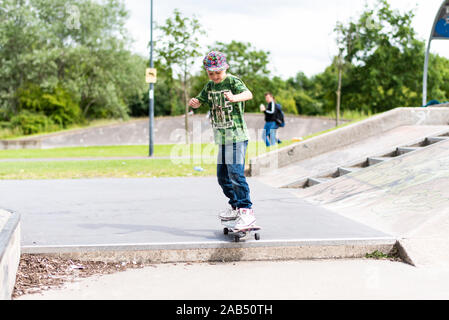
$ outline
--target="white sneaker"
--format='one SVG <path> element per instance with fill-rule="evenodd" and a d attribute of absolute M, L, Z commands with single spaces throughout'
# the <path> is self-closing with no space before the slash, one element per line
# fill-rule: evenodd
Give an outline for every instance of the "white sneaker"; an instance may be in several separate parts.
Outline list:
<path fill-rule="evenodd" d="M 239 215 L 238 219 L 236 221 L 235 229 L 244 229 L 252 226 L 255 225 L 256 219 L 254 214 L 254 210 L 250 209 L 238 209 Z"/>
<path fill-rule="evenodd" d="M 239 211 L 231 208 L 228 209 L 224 211 L 220 212 L 219 217 L 222 221 L 229 221 L 236 220 L 238 217 Z"/>

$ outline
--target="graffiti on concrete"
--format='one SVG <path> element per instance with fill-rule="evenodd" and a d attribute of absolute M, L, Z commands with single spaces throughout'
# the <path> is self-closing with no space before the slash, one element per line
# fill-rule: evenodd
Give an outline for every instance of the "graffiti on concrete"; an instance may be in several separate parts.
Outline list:
<path fill-rule="evenodd" d="M 379 215 L 390 215 L 395 212 L 423 213 L 447 207 L 449 203 L 449 142 L 443 142 L 437 145 L 432 146 L 415 153 L 406 155 L 345 176 L 324 185 L 320 185 L 305 192 L 303 196 L 306 200 L 314 204 L 340 209 L 349 207 L 358 208 L 371 212 L 375 212 Z"/>

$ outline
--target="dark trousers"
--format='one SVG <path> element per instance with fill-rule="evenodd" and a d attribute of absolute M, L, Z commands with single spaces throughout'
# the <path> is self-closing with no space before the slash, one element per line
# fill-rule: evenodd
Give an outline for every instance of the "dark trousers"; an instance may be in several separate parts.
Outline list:
<path fill-rule="evenodd" d="M 278 141 L 278 139 L 276 137 L 276 131 L 278 128 L 278 127 L 277 123 L 273 121 L 274 122 L 266 122 L 264 128 L 263 133 L 263 137 L 262 137 L 265 142 L 267 147 L 275 145 Z"/>
<path fill-rule="evenodd" d="M 248 141 L 247 141 L 224 145 L 219 145 L 219 149 L 217 163 L 217 174 L 218 182 L 222 189 L 226 197 L 230 199 L 229 204 L 234 208 L 252 208 L 252 203 L 250 199 L 250 191 L 244 174 L 245 164 L 245 157 L 248 144 Z"/>

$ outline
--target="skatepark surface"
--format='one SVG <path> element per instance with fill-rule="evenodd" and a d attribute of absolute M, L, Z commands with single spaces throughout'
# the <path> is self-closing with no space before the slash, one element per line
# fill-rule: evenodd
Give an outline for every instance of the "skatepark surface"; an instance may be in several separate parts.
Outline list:
<path fill-rule="evenodd" d="M 429 147 L 339 178 L 325 184 L 306 189 L 290 189 L 280 188 L 306 176 L 329 170 L 337 166 L 356 162 L 369 155 L 379 155 L 405 144 L 415 144 L 425 137 L 449 133 L 449 127 L 442 125 L 400 126 L 333 151 L 248 179 L 258 223 L 262 228 L 260 242 L 253 239 L 240 243 L 234 243 L 232 238 L 223 234 L 223 228 L 216 215 L 229 206 L 215 178 L 87 179 L 59 180 L 4 180 L 0 186 L 1 207 L 6 210 L 20 213 L 22 226 L 22 252 L 72 255 L 84 259 L 116 260 L 134 258 L 159 262 L 186 261 L 271 260 L 312 258 L 347 258 L 362 257 L 377 250 L 386 253 L 399 243 L 407 262 L 417 265 L 423 261 L 446 261 L 435 254 L 424 259 L 422 254 L 415 254 L 423 244 L 419 235 L 427 230 L 423 225 L 439 224 L 440 229 L 445 225 L 445 196 L 438 190 L 445 182 L 446 145 L 444 141 Z M 426 238 L 426 244 L 432 241 L 432 247 L 442 238 Z M 428 178 L 422 186 L 415 176 Z M 334 195 L 350 194 L 342 200 Z M 446 246 L 447 241 L 441 241 L 437 247 Z M 413 231 L 417 238 L 410 237 Z M 404 189 L 403 193 L 395 192 Z"/>
<path fill-rule="evenodd" d="M 105 253 L 130 251 L 134 253 L 144 251 L 176 251 L 233 248 L 254 248 L 260 255 L 259 259 L 290 259 L 289 253 L 262 252 L 268 248 L 315 246 L 321 251 L 310 253 L 314 258 L 325 257 L 329 247 L 362 246 L 363 252 L 345 253 L 328 253 L 332 256 L 361 256 L 378 248 L 391 248 L 395 242 L 393 237 L 339 215 L 304 202 L 287 190 L 276 189 L 265 185 L 253 179 L 249 179 L 254 207 L 259 223 L 263 228 L 260 241 L 253 240 L 241 243 L 233 243 L 231 238 L 223 234 L 223 228 L 217 216 L 219 211 L 227 208 L 227 202 L 214 178 L 162 178 L 158 179 L 107 179 L 73 180 L 3 181 L 0 188 L 3 198 L 2 205 L 9 210 L 20 212 L 22 221 L 22 253 L 85 252 L 94 251 L 105 259 Z M 206 260 L 249 260 L 239 252 L 239 257 L 213 254 Z M 188 259 L 181 253 L 163 262 Z M 303 250 L 302 254 L 310 254 Z"/>
<path fill-rule="evenodd" d="M 449 210 L 449 127 L 446 120 L 435 124 L 407 124 L 390 127 L 375 135 L 367 136 L 315 156 L 292 163 L 283 167 L 265 171 L 255 177 L 248 178 L 258 225 L 262 227 L 261 240 L 250 239 L 246 242 L 234 243 L 232 238 L 223 234 L 223 228 L 217 216 L 220 211 L 227 208 L 227 201 L 214 177 L 196 178 L 32 180 L 3 180 L 0 186 L 0 209 L 21 214 L 22 253 L 58 255 L 78 259 L 110 261 L 184 262 L 249 261 L 362 258 L 368 253 L 379 251 L 386 254 L 396 247 L 405 262 L 418 267 L 440 268 L 446 272 L 449 265 Z M 330 173 L 340 167 L 352 166 L 369 157 L 382 157 L 402 147 L 413 150 L 322 183 L 299 189 L 298 181 Z M 421 142 L 430 137 L 437 137 L 437 142 L 421 147 Z M 312 143 L 306 141 L 301 144 L 305 148 Z"/>

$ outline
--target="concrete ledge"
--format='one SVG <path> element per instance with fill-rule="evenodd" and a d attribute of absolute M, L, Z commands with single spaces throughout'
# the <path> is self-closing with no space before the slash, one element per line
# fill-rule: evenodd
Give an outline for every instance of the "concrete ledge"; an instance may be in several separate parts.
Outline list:
<path fill-rule="evenodd" d="M 438 108 L 398 108 L 339 129 L 315 137 L 260 156 L 249 160 L 250 176 L 255 176 L 280 168 L 287 166 L 292 163 L 313 157 L 352 144 L 356 142 L 379 134 L 400 126 L 415 125 L 445 125 L 449 124 L 449 108 Z"/>
<path fill-rule="evenodd" d="M 124 262 L 155 263 L 196 262 L 219 261 L 260 261 L 283 260 L 318 259 L 357 258 L 363 258 L 367 253 L 371 253 L 377 250 L 386 254 L 394 248 L 397 240 L 390 238 L 376 238 L 372 239 L 301 240 L 279 241 L 265 241 L 241 243 L 227 243 L 221 242 L 199 243 L 146 244 L 111 245 L 107 246 L 71 246 L 49 247 L 23 247 L 22 252 L 28 254 L 42 254 L 85 261 Z"/>
<path fill-rule="evenodd" d="M 39 140 L 0 140 L 0 150 L 15 149 L 40 149 L 41 147 L 41 141 Z"/>
<path fill-rule="evenodd" d="M 15 285 L 16 275 L 20 259 L 20 218 L 19 214 L 11 213 L 0 209 L 0 300 L 10 300 Z"/>
<path fill-rule="evenodd" d="M 430 107 L 449 107 L 449 103 L 440 103 L 442 104 L 433 105 Z"/>

